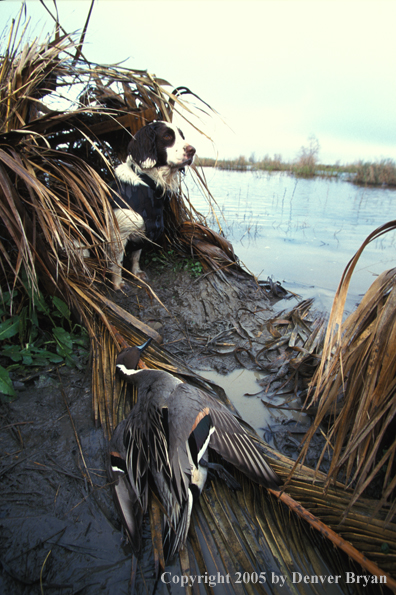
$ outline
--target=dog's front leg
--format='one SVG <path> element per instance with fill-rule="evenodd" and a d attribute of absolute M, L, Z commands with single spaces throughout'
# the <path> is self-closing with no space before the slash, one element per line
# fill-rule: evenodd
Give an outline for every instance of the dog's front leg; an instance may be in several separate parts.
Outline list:
<path fill-rule="evenodd" d="M 121 242 L 121 246 L 118 246 L 118 250 L 113 248 L 113 254 L 114 262 L 111 263 L 110 267 L 113 286 L 115 290 L 120 290 L 125 284 L 122 278 L 122 264 L 124 255 L 125 247 L 128 241 L 128 238 L 123 238 Z"/>
<path fill-rule="evenodd" d="M 114 289 L 119 290 L 125 285 L 122 279 L 122 264 L 126 245 L 130 239 L 136 243 L 144 237 L 145 225 L 142 217 L 131 209 L 116 209 L 114 212 L 118 223 L 119 231 L 118 235 L 114 230 L 112 239 L 113 259 L 111 266 L 112 280 Z M 148 280 L 147 276 L 140 268 L 139 261 L 141 250 L 136 250 L 132 255 L 133 264 L 132 265 L 132 273 L 144 281 Z"/>
<path fill-rule="evenodd" d="M 148 281 L 148 277 L 145 272 L 140 269 L 140 263 L 139 263 L 142 250 L 140 248 L 139 250 L 132 252 L 132 268 L 131 270 L 132 274 L 136 276 L 145 281 Z"/>

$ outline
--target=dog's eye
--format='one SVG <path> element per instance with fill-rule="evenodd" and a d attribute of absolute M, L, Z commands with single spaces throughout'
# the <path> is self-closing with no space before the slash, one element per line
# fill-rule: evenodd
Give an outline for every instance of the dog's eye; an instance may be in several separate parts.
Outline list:
<path fill-rule="evenodd" d="M 165 133 L 164 138 L 163 136 L 164 140 L 172 140 L 173 138 L 173 137 L 172 133 Z"/>

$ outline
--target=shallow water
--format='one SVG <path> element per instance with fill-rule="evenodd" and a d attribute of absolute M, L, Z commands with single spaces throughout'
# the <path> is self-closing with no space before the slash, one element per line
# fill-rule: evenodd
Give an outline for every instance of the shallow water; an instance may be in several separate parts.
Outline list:
<path fill-rule="evenodd" d="M 341 179 L 299 179 L 284 173 L 222 171 L 211 168 L 205 168 L 207 183 L 217 203 L 216 211 L 224 216 L 220 221 L 226 237 L 232 242 L 235 252 L 248 269 L 260 278 L 266 279 L 269 275 L 289 289 L 305 298 L 314 297 L 318 308 L 328 312 L 344 268 L 368 235 L 379 226 L 396 218 L 396 190 L 384 188 L 363 188 Z M 395 266 L 396 232 L 390 232 L 373 242 L 365 249 L 352 278 L 346 308 L 348 312 L 352 310 L 379 273 Z M 204 215 L 209 215 L 208 222 L 212 228 L 217 229 L 206 200 L 189 173 L 186 180 L 193 205 Z"/>
<path fill-rule="evenodd" d="M 311 179 L 297 179 L 285 173 L 228 172 L 205 167 L 205 174 L 210 191 L 217 203 L 214 207 L 219 215 L 224 234 L 232 243 L 236 254 L 250 271 L 260 278 L 272 277 L 289 290 L 305 298 L 315 298 L 316 309 L 328 313 L 344 268 L 368 235 L 379 226 L 396 218 L 396 190 L 381 188 L 360 188 L 345 180 Z M 213 371 L 202 374 L 222 386 L 242 416 L 262 437 L 264 428 L 283 421 L 281 417 L 307 423 L 307 416 L 267 408 L 261 401 L 261 397 L 246 397 L 244 393 L 254 393 L 260 390 L 258 373 L 246 370 L 235 370 L 231 375 L 223 376 Z M 396 266 L 396 232 L 389 232 L 366 247 L 353 275 L 345 309 L 346 313 L 351 312 L 379 273 Z M 206 200 L 189 174 L 186 180 L 192 204 L 208 218 L 208 225 L 217 230 L 216 222 Z M 296 303 L 280 301 L 279 308 L 291 307 Z"/>
<path fill-rule="evenodd" d="M 271 400 L 271 405 L 282 405 L 284 401 L 283 397 L 272 397 L 268 399 L 258 382 L 266 376 L 266 374 L 256 371 L 244 369 L 236 369 L 224 376 L 213 370 L 202 371 L 197 369 L 197 373 L 214 382 L 222 387 L 244 421 L 248 423 L 258 434 L 262 438 L 264 434 L 267 440 L 271 433 L 265 432 L 275 425 L 291 420 L 309 425 L 309 416 L 303 413 L 281 409 L 268 408 L 261 400 Z M 270 439 L 269 441 L 273 447 L 274 445 Z M 292 404 L 299 405 L 297 402 Z"/>

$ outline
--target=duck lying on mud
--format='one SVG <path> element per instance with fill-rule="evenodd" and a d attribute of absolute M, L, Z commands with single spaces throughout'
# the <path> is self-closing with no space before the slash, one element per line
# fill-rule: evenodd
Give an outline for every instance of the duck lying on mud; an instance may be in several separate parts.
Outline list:
<path fill-rule="evenodd" d="M 206 481 L 208 469 L 213 469 L 234 489 L 239 487 L 235 479 L 221 465 L 208 462 L 210 450 L 214 451 L 252 480 L 266 487 L 279 490 L 281 480 L 268 464 L 262 452 L 227 407 L 199 388 L 184 383 L 168 372 L 157 370 L 137 369 L 141 352 L 148 346 L 150 340 L 139 347 L 135 346 L 123 350 L 118 356 L 116 363 L 117 370 L 120 375 L 138 388 L 138 399 L 129 416 L 117 426 L 110 443 L 110 456 L 109 473 L 113 483 L 116 502 L 135 554 L 140 551 L 143 514 L 148 511 L 149 489 L 154 490 L 165 512 L 163 524 L 163 546 L 165 559 L 169 560 L 186 542 L 194 499 L 199 498 Z"/>

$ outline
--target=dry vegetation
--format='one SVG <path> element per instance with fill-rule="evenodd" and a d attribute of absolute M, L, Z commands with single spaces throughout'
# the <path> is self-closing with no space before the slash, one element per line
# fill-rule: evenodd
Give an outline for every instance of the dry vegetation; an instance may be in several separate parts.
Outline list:
<path fill-rule="evenodd" d="M 396 485 L 395 460 L 396 443 L 395 430 L 396 398 L 396 269 L 387 270 L 379 276 L 367 291 L 355 312 L 342 322 L 343 310 L 351 276 L 365 245 L 384 234 L 396 228 L 396 222 L 392 221 L 377 229 L 368 237 L 346 269 L 337 291 L 330 317 L 321 363 L 311 383 L 313 394 L 307 409 L 314 405 L 317 410 L 313 425 L 307 435 L 305 446 L 300 456 L 304 457 L 312 437 L 324 421 L 327 427 L 327 443 L 318 462 L 317 469 L 329 447 L 332 452 L 331 465 L 327 474 L 326 487 L 341 479 L 353 488 L 353 496 L 345 512 L 345 516 L 355 501 L 368 491 L 379 496 L 374 510 L 382 508 L 389 522 L 394 516 L 396 511 L 395 489 Z"/>
<path fill-rule="evenodd" d="M 394 161 L 390 159 L 384 159 L 373 163 L 360 161 L 356 165 L 356 172 L 353 181 L 358 184 L 364 185 L 383 186 L 396 186 L 396 165 Z"/>
<path fill-rule="evenodd" d="M 91 342 L 94 416 L 108 435 L 124 412 L 120 383 L 114 381 L 114 360 L 120 344 L 140 341 L 148 330 L 102 294 L 108 265 L 109 229 L 113 222 L 107 199 L 113 166 L 123 157 L 128 138 L 143 124 L 154 119 L 171 120 L 176 109 L 187 117 L 190 109 L 183 100 L 184 88 L 173 90 L 167 82 L 144 71 L 89 64 L 83 59 L 82 42 L 73 40 L 58 26 L 52 39 L 27 43 L 17 22 L 8 33 L 2 52 L 0 76 L 0 221 L 1 290 L 8 315 L 18 313 L 29 296 L 37 304 L 42 294 L 63 299 L 76 319 L 86 327 Z M 330 330 L 321 369 L 314 381 L 316 388 L 314 402 L 319 404 L 314 430 L 326 419 L 330 420 L 328 442 L 335 450 L 329 476 L 317 472 L 315 485 L 311 484 L 314 473 L 305 467 L 296 468 L 282 501 L 297 508 L 287 497 L 291 494 L 329 524 L 320 530 L 329 535 L 331 527 L 340 531 L 334 541 L 372 572 L 395 574 L 396 531 L 392 519 L 394 512 L 394 456 L 396 442 L 392 432 L 394 412 L 395 366 L 394 270 L 383 275 L 334 340 Z M 306 544 L 308 564 L 320 564 L 301 527 L 290 522 L 289 515 L 261 490 L 244 481 L 242 493 L 234 498 L 221 485 L 203 497 L 202 508 L 195 514 L 195 526 L 206 532 L 210 545 L 222 552 L 225 570 L 266 568 L 262 549 L 266 543 L 274 559 L 281 559 L 288 573 L 293 566 L 290 551 L 299 560 L 301 543 Z M 208 229 L 181 191 L 173 197 L 167 217 L 165 244 L 199 259 L 203 266 L 227 279 L 227 269 L 241 270 L 231 246 L 224 237 Z M 333 485 L 344 463 L 355 501 L 375 479 L 378 471 L 386 464 L 379 500 L 356 505 L 347 517 L 352 491 L 339 484 Z M 169 370 L 192 382 L 203 383 L 154 342 L 145 361 L 151 367 Z M 80 90 L 65 108 L 57 110 L 51 107 L 64 88 Z M 273 465 L 285 479 L 293 462 L 273 452 Z M 83 235 L 90 242 L 91 258 L 85 261 L 74 245 Z M 301 167 L 311 168 L 318 151 L 315 144 L 301 155 Z M 207 570 L 195 540 L 192 547 L 201 572 Z M 341 308 L 336 301 L 330 322 L 340 324 Z M 342 534 L 376 563 L 372 565 L 342 538 Z M 392 555 L 387 557 L 380 552 L 385 536 Z M 328 417 L 340 402 L 344 417 Z M 181 553 L 181 567 L 187 569 L 189 552 Z M 348 282 L 344 281 L 338 293 L 340 302 Z M 282 533 L 284 525 L 293 526 L 289 536 Z M 270 165 L 282 167 L 279 156 Z M 236 525 L 235 518 L 244 529 L 243 535 Z M 274 527 L 280 530 L 274 539 Z M 382 450 L 387 436 L 386 452 Z M 241 168 L 247 164 L 240 158 Z M 205 390 L 214 390 L 204 383 Z"/>
<path fill-rule="evenodd" d="M 316 176 L 331 178 L 346 174 L 349 181 L 359 185 L 372 186 L 396 187 L 396 163 L 390 159 L 382 159 L 376 162 L 367 162 L 361 161 L 344 165 L 337 163 L 333 165 L 320 164 L 319 157 L 320 146 L 315 136 L 308 138 L 308 146 L 302 146 L 293 163 L 284 162 L 281 155 L 277 154 L 271 157 L 267 154 L 261 159 L 256 159 L 253 154 L 248 160 L 243 154 L 236 159 L 229 159 L 197 158 L 196 163 L 203 167 L 215 167 L 219 169 L 237 171 L 249 171 L 286 172 L 298 177 L 311 178 Z"/>
<path fill-rule="evenodd" d="M 174 110 L 189 111 L 179 96 L 188 90 L 172 90 L 169 83 L 146 72 L 85 63 L 81 47 L 58 27 L 55 38 L 41 45 L 38 41 L 27 44 L 23 37 L 18 38 L 18 26 L 14 24 L 4 49 L 0 79 L 0 180 L 3 197 L 1 214 L 2 228 L 0 248 L 2 263 L 2 287 L 12 292 L 18 283 L 21 271 L 25 272 L 31 286 L 37 290 L 38 278 L 49 294 L 60 292 L 74 312 L 89 326 L 86 309 L 91 310 L 92 304 L 85 301 L 84 292 L 75 293 L 75 281 L 83 278 L 92 291 L 92 281 L 103 282 L 108 266 L 110 228 L 115 225 L 108 201 L 108 187 L 114 166 L 123 159 L 130 135 L 146 122 L 156 119 L 171 120 Z M 182 249 L 182 224 L 192 218 L 190 205 L 181 192 L 173 197 L 167 216 L 169 226 L 166 240 Z M 222 267 L 221 246 L 230 252 L 228 241 L 218 236 L 214 264 L 218 270 Z M 75 250 L 75 243 L 83 239 L 89 244 L 92 259 L 84 260 L 82 253 Z M 205 267 L 211 264 L 211 247 L 201 242 L 200 253 L 205 252 Z M 70 100 L 61 95 L 63 88 L 68 88 Z M 62 100 L 63 108 L 55 109 L 49 107 Z M 224 265 L 229 267 L 229 258 L 227 254 Z M 199 213 L 193 215 L 199 222 Z"/>

